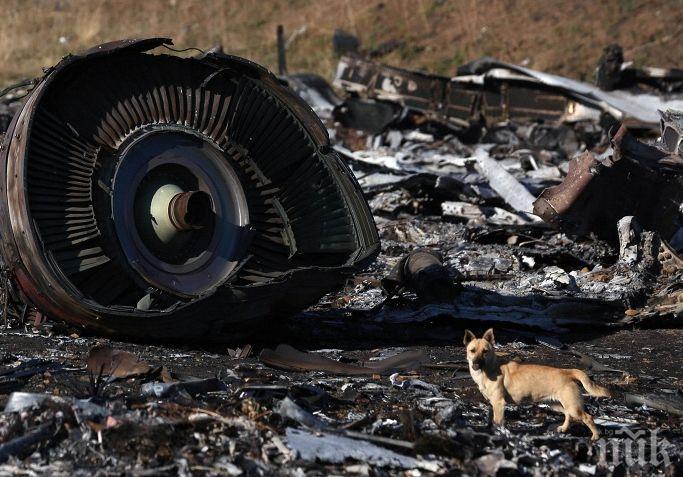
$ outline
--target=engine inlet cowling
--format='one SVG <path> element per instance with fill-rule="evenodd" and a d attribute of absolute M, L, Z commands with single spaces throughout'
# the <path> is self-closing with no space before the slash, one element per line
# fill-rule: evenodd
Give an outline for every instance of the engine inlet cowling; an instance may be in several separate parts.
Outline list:
<path fill-rule="evenodd" d="M 343 283 L 346 277 L 374 260 L 380 243 L 369 208 L 352 173 L 330 147 L 326 130 L 308 106 L 264 68 L 241 58 L 218 53 L 190 59 L 147 52 L 171 42 L 166 39 L 116 41 L 64 59 L 41 79 L 7 131 L 2 152 L 0 214 L 3 261 L 26 299 L 43 313 L 102 332 L 161 339 L 225 339 L 263 319 L 270 319 L 304 308 Z"/>

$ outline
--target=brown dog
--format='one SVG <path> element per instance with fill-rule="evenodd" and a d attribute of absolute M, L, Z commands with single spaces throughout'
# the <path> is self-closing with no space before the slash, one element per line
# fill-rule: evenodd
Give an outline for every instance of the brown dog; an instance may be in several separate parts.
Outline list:
<path fill-rule="evenodd" d="M 593 440 L 599 439 L 599 433 L 591 416 L 583 410 L 582 399 L 576 381 L 581 383 L 590 396 L 608 397 L 612 394 L 605 388 L 593 383 L 583 371 L 576 369 L 563 369 L 540 365 L 513 363 L 500 364 L 493 348 L 494 342 L 493 330 L 489 328 L 480 340 L 470 331 L 466 329 L 464 337 L 470 373 L 482 394 L 491 404 L 493 411 L 493 423 L 503 426 L 504 417 L 504 407 L 507 402 L 519 403 L 529 399 L 533 402 L 546 401 L 560 402 L 556 409 L 564 413 L 565 420 L 558 428 L 558 432 L 566 432 L 572 420 L 583 422 L 591 431 Z"/>

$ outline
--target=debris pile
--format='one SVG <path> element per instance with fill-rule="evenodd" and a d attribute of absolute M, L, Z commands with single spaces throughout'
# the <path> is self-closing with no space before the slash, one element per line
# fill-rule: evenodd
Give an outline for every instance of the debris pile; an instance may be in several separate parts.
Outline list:
<path fill-rule="evenodd" d="M 231 299 L 191 316 L 225 321 L 242 310 L 231 306 L 232 299 L 270 321 L 247 336 L 230 326 L 205 332 L 234 336 L 228 345 L 187 344 L 143 346 L 93 338 L 79 328 L 44 318 L 47 310 L 25 305 L 19 274 L 4 272 L 5 331 L 0 336 L 0 473 L 89 474 L 96 469 L 136 475 L 364 475 L 465 473 L 469 475 L 647 475 L 680 472 L 683 447 L 683 358 L 679 352 L 683 311 L 683 129 L 674 70 L 662 82 L 630 68 L 615 48 L 605 52 L 598 75 L 599 87 L 487 59 L 465 65 L 454 78 L 411 72 L 344 55 L 333 85 L 312 74 L 291 74 L 282 77 L 323 121 L 318 123 L 304 103 L 270 83 L 244 94 L 248 80 L 212 64 L 237 61 L 218 52 L 200 57 L 210 71 L 198 82 L 205 87 L 236 81 L 242 107 L 254 106 L 252 119 L 233 132 L 244 138 L 260 127 L 257 113 L 271 104 L 288 104 L 287 113 L 316 122 L 300 124 L 313 135 L 320 174 L 305 175 L 307 168 L 274 167 L 270 172 L 291 173 L 298 187 L 268 184 L 254 168 L 250 177 L 263 182 L 255 190 L 276 194 L 271 200 L 277 233 L 264 226 L 271 243 L 262 242 L 235 267 L 238 277 L 225 283 Z M 555 432 L 563 417 L 547 405 L 521 405 L 506 410 L 506 429 L 489 426 L 489 411 L 471 379 L 461 343 L 463 328 L 496 327 L 498 357 L 582 369 L 616 394 L 610 400 L 585 399 L 604 438 L 593 444 L 585 427 L 574 426 L 566 433 Z M 141 320 L 183 310 L 163 292 L 140 288 L 133 305 L 111 307 L 106 312 L 138 327 Z M 302 233 L 288 215 L 296 206 L 315 216 L 318 226 Z M 318 197 L 295 194 L 305 187 L 345 199 L 332 210 Z M 335 36 L 335 48 L 346 55 L 359 49 L 352 36 L 340 31 Z M 97 133 L 107 140 L 125 118 L 121 110 Z M 190 338 L 195 321 L 183 317 L 178 328 Z M 278 202 L 279 187 L 292 192 L 290 205 Z M 188 225 L 203 225 L 202 215 L 189 214 Z M 265 90 L 281 93 L 260 104 L 258 99 Z M 278 267 L 269 260 L 277 247 Z"/>
<path fill-rule="evenodd" d="M 378 224 L 383 247 L 375 268 L 383 275 L 384 297 L 370 287 L 363 292 L 368 303 L 355 297 L 346 304 L 347 312 L 361 310 L 373 322 L 421 322 L 447 316 L 461 322 L 468 319 L 504 321 L 558 331 L 574 325 L 614 326 L 659 320 L 669 326 L 679 321 L 683 310 L 677 298 L 666 300 L 667 306 L 655 305 L 680 287 L 683 243 L 683 171 L 681 113 L 671 109 L 657 113 L 657 103 L 640 103 L 651 92 L 618 90 L 610 96 L 599 88 L 483 58 L 461 68 L 457 77 L 446 78 L 384 66 L 356 57 L 341 57 L 335 82 L 347 96 L 335 96 L 327 109 L 316 99 L 310 105 L 323 114 L 336 150 L 344 157 L 359 181 Z M 425 290 L 439 292 L 427 277 L 417 284 L 406 267 L 417 248 L 436 255 L 445 267 L 438 282 L 451 290 L 446 300 L 422 296 Z M 556 94 L 563 98 L 552 116 L 544 116 L 531 94 L 512 95 L 512 87 L 529 88 L 539 95 Z M 333 97 L 332 89 L 309 81 L 299 91 L 303 98 Z M 456 88 L 467 75 L 483 75 L 467 95 Z M 467 116 L 457 116 L 450 104 L 468 98 Z M 368 119 L 352 113 L 359 108 L 377 112 L 368 128 Z M 569 119 L 568 111 L 580 107 L 589 112 L 585 117 Z M 633 259 L 625 266 L 623 250 L 633 248 Z M 530 104 L 516 108 L 511 98 L 522 98 Z M 667 96 L 670 106 L 680 100 Z M 502 117 L 491 111 L 507 112 Z"/>

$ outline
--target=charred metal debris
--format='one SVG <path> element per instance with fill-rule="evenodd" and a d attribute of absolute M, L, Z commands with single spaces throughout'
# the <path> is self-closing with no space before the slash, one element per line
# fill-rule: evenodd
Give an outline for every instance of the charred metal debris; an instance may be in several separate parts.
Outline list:
<path fill-rule="evenodd" d="M 600 323 L 637 322 L 640 311 L 619 317 L 624 310 L 649 310 L 648 298 L 657 297 L 677 280 L 683 239 L 682 120 L 677 110 L 656 108 L 681 103 L 675 85 L 624 90 L 624 80 L 604 85 L 606 73 L 627 70 L 617 48 L 608 47 L 597 71 L 598 87 L 486 58 L 465 65 L 451 78 L 394 68 L 362 59 L 344 32 L 337 32 L 335 47 L 342 54 L 332 88 L 322 77 L 309 74 L 274 76 L 251 62 L 213 50 L 189 59 L 148 51 L 170 45 L 167 39 L 131 40 L 104 45 L 63 60 L 39 80 L 19 85 L 29 90 L 3 102 L 3 111 L 17 111 L 6 133 L 3 150 L 5 193 L 0 201 L 5 318 L 40 325 L 49 316 L 99 332 L 147 338 L 226 340 L 312 305 L 373 262 L 383 237 L 384 251 L 372 269 L 374 283 L 364 313 L 374 321 L 428 320 L 443 315 L 511 321 L 557 329 L 573 323 L 595 322 L 595 312 L 607 315 Z M 638 256 L 657 255 L 664 275 L 647 266 L 638 277 L 622 278 L 617 247 L 626 240 L 617 225 L 630 216 L 635 228 L 656 234 L 657 250 L 644 248 Z M 286 72 L 284 30 L 278 33 L 282 72 Z M 504 294 L 478 282 L 506 281 Z M 611 278 L 599 285 L 592 282 L 596 268 Z M 522 302 L 530 305 L 526 313 L 509 313 Z M 680 317 L 680 308 L 672 307 L 668 316 Z M 560 236 L 542 222 L 571 235 Z M 661 135 L 653 142 L 655 126 Z"/>
<path fill-rule="evenodd" d="M 264 68 L 241 58 L 213 52 L 194 59 L 146 52 L 172 43 L 168 39 L 117 41 L 62 60 L 35 85 L 8 127 L 2 151 L 0 215 L 2 261 L 12 285 L 25 301 L 44 314 L 101 332 L 160 339 L 222 339 L 237 334 L 251 320 L 272 319 L 311 305 L 373 259 L 379 248 L 376 227 L 356 180 L 330 144 L 326 130 L 310 108 Z"/>
<path fill-rule="evenodd" d="M 169 40 L 157 39 L 114 43 L 63 60 L 39 81 L 1 104 L 0 119 L 15 115 L 3 143 L 0 211 L 4 323 L 0 349 L 0 474 L 91 475 L 96 472 L 138 475 L 539 475 L 676 475 L 681 466 L 683 268 L 681 145 L 683 126 L 674 97 L 651 86 L 649 92 L 611 91 L 487 59 L 467 65 L 455 79 L 416 73 L 344 56 L 334 86 L 315 74 L 287 74 L 284 31 L 280 31 L 280 79 L 245 60 L 215 50 L 190 59 L 149 53 Z M 612 401 L 587 400 L 586 405 L 608 440 L 595 444 L 580 426 L 557 435 L 562 418 L 547 407 L 522 405 L 511 410 L 507 429 L 492 429 L 463 357 L 462 327 L 496 326 L 497 353 L 508 358 L 583 369 L 616 393 Z M 231 342 L 199 350 L 182 344 L 138 345 L 90 337 L 73 323 L 97 332 L 145 338 Z M 359 49 L 358 43 L 339 31 L 334 48 L 347 54 Z M 626 70 L 612 54 L 599 78 Z M 640 448 L 649 456 L 644 462 L 623 452 Z"/>
<path fill-rule="evenodd" d="M 435 320 L 442 316 L 503 321 L 555 329 L 582 324 L 601 326 L 664 319 L 667 326 L 680 320 L 680 251 L 683 247 L 683 184 L 681 180 L 681 115 L 669 107 L 682 107 L 682 97 L 672 81 L 666 88 L 651 84 L 618 81 L 613 91 L 486 58 L 465 65 L 451 78 L 385 66 L 354 56 L 341 57 L 333 84 L 345 93 L 340 97 L 320 79 L 304 75 L 286 78 L 326 121 L 338 146 L 358 177 L 378 222 L 388 263 L 383 283 L 391 283 L 412 248 L 428 246 L 442 255 L 451 280 L 461 285 L 449 304 L 433 298 L 411 301 L 397 309 L 394 294 L 385 288 L 385 298 L 368 289 L 366 309 L 376 321 L 393 323 Z M 628 238 L 620 233 L 617 225 L 623 217 L 634 217 L 634 224 L 656 233 L 656 247 L 645 247 L 637 256 L 650 266 L 630 270 L 618 266 L 616 245 Z M 552 234 L 538 219 L 570 235 Z M 400 292 L 417 293 L 401 285 Z M 392 255 L 402 253 L 397 265 Z M 436 224 L 431 217 L 450 222 Z"/>
<path fill-rule="evenodd" d="M 595 326 L 631 323 L 665 316 L 675 323 L 682 317 L 678 298 L 669 298 L 654 312 L 652 306 L 673 290 L 680 290 L 683 220 L 682 115 L 674 108 L 683 106 L 683 98 L 675 83 L 677 71 L 659 75 L 667 84 L 620 80 L 608 92 L 597 86 L 485 58 L 463 65 L 453 78 L 381 65 L 354 54 L 340 58 L 333 84 L 341 96 L 319 76 L 293 75 L 284 78 L 325 120 L 337 150 L 342 153 L 361 184 L 380 229 L 386 263 L 382 280 L 384 297 L 369 289 L 366 312 L 376 321 L 397 323 L 430 320 L 442 316 L 503 321 L 557 329 L 585 322 Z M 429 279 L 414 281 L 406 264 L 424 247 L 443 268 L 439 283 L 448 285 L 448 300 Z M 618 250 L 644 230 L 648 241 L 634 244 L 639 267 L 626 268 Z M 397 296 L 417 297 L 398 307 Z M 628 71 L 621 61 L 614 71 Z M 598 68 L 598 81 L 605 74 Z"/>
<path fill-rule="evenodd" d="M 361 108 L 369 108 L 367 101 L 382 104 L 382 117 L 387 123 L 398 118 L 401 112 L 417 112 L 430 119 L 465 127 L 482 122 L 491 125 L 505 121 L 520 121 L 537 120 L 576 123 L 582 121 L 598 122 L 603 114 L 630 127 L 645 129 L 657 128 L 659 124 L 658 110 L 683 109 L 683 92 L 680 87 L 681 70 L 667 71 L 660 69 L 651 69 L 651 75 L 656 75 L 669 86 L 660 89 L 635 80 L 652 77 L 642 71 L 629 82 L 621 76 L 606 90 L 594 85 L 498 61 L 492 58 L 483 58 L 459 67 L 456 76 L 448 77 L 397 68 L 372 62 L 356 56 L 345 56 L 340 59 L 333 85 L 353 95 L 354 99 L 338 113 L 341 123 L 353 121 Z M 621 62 L 617 74 L 629 77 Z M 604 67 L 597 69 L 600 82 Z M 393 108 L 394 117 L 388 112 Z"/>

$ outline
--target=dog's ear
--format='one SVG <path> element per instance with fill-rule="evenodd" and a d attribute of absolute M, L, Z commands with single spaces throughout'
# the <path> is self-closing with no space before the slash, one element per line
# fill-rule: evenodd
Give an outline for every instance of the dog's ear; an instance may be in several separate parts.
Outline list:
<path fill-rule="evenodd" d="M 466 345 L 473 340 L 477 338 L 476 337 L 470 330 L 466 329 L 465 332 L 463 340 L 463 344 Z"/>
<path fill-rule="evenodd" d="M 484 334 L 482 338 L 483 339 L 487 341 L 492 345 L 494 344 L 494 336 L 493 329 L 491 328 L 489 328 Z"/>

